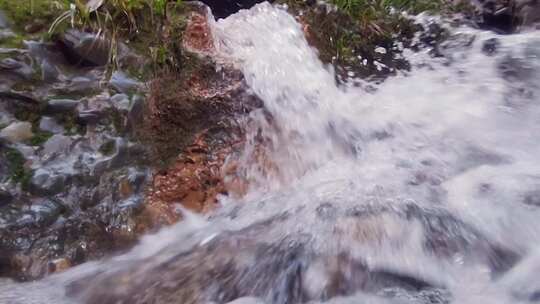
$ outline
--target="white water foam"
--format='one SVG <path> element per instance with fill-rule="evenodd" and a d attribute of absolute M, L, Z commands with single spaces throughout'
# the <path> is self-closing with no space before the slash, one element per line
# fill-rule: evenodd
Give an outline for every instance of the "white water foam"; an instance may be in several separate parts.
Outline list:
<path fill-rule="evenodd" d="M 293 218 L 269 229 L 264 236 L 269 244 L 292 234 L 311 233 L 315 250 L 326 253 L 347 249 L 351 255 L 360 257 L 371 267 L 391 268 L 443 285 L 451 292 L 453 303 L 526 303 L 540 288 L 534 269 L 540 268 L 540 225 L 538 221 L 540 200 L 540 112 L 538 80 L 540 73 L 540 35 L 536 32 L 505 36 L 464 28 L 450 28 L 454 37 L 475 37 L 473 43 L 449 45 L 443 58 L 432 58 L 427 51 L 405 51 L 405 56 L 413 65 L 412 71 L 392 77 L 368 93 L 360 87 L 338 87 L 332 69 L 320 63 L 315 49 L 308 45 L 300 24 L 284 10 L 264 3 L 213 24 L 214 37 L 220 56 L 235 63 L 243 72 L 249 87 L 264 101 L 264 111 L 252 112 L 248 125 L 248 143 L 240 159 L 239 175 L 250 181 L 250 193 L 242 200 L 222 198 L 223 208 L 206 221 L 195 216 L 154 236 L 149 236 L 131 253 L 108 261 L 87 264 L 34 284 L 0 285 L 0 303 L 56 303 L 63 299 L 61 287 L 91 272 L 114 270 L 153 256 L 158 262 L 198 244 L 204 244 L 225 231 L 234 231 L 288 211 L 294 214 Z M 426 251 L 422 242 L 425 233 L 419 223 L 388 214 L 356 222 L 341 220 L 335 223 L 323 223 L 314 216 L 324 202 L 344 209 L 358 205 L 381 206 L 398 209 L 407 204 L 443 210 L 475 229 L 492 242 L 511 248 L 526 258 L 500 278 L 495 277 L 480 256 L 455 255 L 443 258 Z M 358 294 L 332 299 L 331 303 L 418 303 L 406 297 L 391 299 L 376 295 Z M 306 289 L 313 293 L 326 283 L 325 271 L 312 266 L 306 273 Z M 482 51 L 483 42 L 497 38 L 501 44 L 496 55 L 487 57 Z M 500 66 L 505 62 L 516 70 L 503 77 Z M 240 206 L 234 217 L 223 216 Z M 270 164 L 261 162 L 261 152 Z M 35 293 L 25 294 L 26 289 L 33 289 Z"/>

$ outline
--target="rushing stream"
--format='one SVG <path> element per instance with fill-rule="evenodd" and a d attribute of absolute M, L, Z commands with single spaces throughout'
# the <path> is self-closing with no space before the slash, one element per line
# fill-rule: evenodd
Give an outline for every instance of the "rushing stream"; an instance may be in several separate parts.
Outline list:
<path fill-rule="evenodd" d="M 540 301 L 540 171 L 540 34 L 536 31 L 504 36 L 463 27 L 449 29 L 453 35 L 440 50 L 444 56 L 432 57 L 427 50 L 403 52 L 414 68 L 378 84 L 351 81 L 349 85 L 337 86 L 333 71 L 319 62 L 316 51 L 308 45 L 300 24 L 284 10 L 264 3 L 212 24 L 219 56 L 242 70 L 251 89 L 264 101 L 264 110 L 253 112 L 246 123 L 248 143 L 239 161 L 239 175 L 250 182 L 249 192 L 241 201 L 223 197 L 221 209 L 205 218 L 186 212 L 185 221 L 147 237 L 130 253 L 104 261 L 88 263 L 37 282 L 21 284 L 0 281 L 0 303 L 225 303 L 246 296 L 242 303 L 425 303 L 527 303 Z M 486 43 L 498 46 L 495 52 L 486 52 Z M 419 17 L 418 22 L 430 22 L 428 17 Z"/>

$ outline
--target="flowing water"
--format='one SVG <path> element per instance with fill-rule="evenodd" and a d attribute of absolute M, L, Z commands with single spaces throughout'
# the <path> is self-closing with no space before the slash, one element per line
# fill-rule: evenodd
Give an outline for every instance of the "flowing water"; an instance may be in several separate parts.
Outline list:
<path fill-rule="evenodd" d="M 243 199 L 221 198 L 222 209 L 204 218 L 187 212 L 185 221 L 147 237 L 130 253 L 104 261 L 88 263 L 35 283 L 19 284 L 0 281 L 0 303 L 222 303 L 249 296 L 243 303 L 533 303 L 540 300 L 540 183 L 540 33 L 536 31 L 504 36 L 463 27 L 449 28 L 453 36 L 440 48 L 444 56 L 432 57 L 428 49 L 403 52 L 414 68 L 377 84 L 356 81 L 337 87 L 332 69 L 323 65 L 307 42 L 300 24 L 284 10 L 264 3 L 213 23 L 213 33 L 220 57 L 241 69 L 251 90 L 264 101 L 264 110 L 254 111 L 246 122 L 247 145 L 239 159 L 238 175 L 250 182 L 249 192 Z M 484 43 L 498 39 L 497 52 L 486 54 Z M 422 16 L 417 22 L 430 22 L 430 17 Z"/>

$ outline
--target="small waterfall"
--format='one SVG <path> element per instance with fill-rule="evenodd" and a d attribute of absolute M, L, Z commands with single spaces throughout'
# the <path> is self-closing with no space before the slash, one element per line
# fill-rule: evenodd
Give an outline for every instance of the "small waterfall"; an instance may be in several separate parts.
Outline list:
<path fill-rule="evenodd" d="M 187 220 L 146 238 L 130 253 L 104 261 L 86 264 L 36 283 L 20 285 L 0 283 L 0 303 L 59 303 L 60 299 L 75 303 L 145 303 L 155 301 L 161 303 L 226 303 L 242 297 L 255 297 L 254 303 L 527 303 L 539 301 L 540 283 L 535 271 L 540 267 L 540 98 L 540 36 L 537 31 L 505 36 L 463 27 L 449 27 L 451 38 L 441 47 L 442 57 L 433 58 L 427 50 L 403 52 L 413 67 L 365 91 L 362 81 L 338 87 L 332 69 L 319 61 L 316 50 L 308 45 L 300 24 L 282 8 L 263 3 L 213 23 L 213 33 L 220 57 L 235 64 L 244 74 L 249 87 L 264 103 L 264 109 L 251 113 L 245 124 L 247 135 L 246 147 L 236 161 L 239 166 L 236 174 L 248 182 L 250 191 L 243 199 L 222 198 L 223 207 L 205 219 L 187 212 Z M 500 44 L 495 54 L 484 54 L 484 43 L 496 38 Z M 420 16 L 417 22 L 430 22 L 431 17 Z M 63 297 L 65 286 L 69 297 Z"/>

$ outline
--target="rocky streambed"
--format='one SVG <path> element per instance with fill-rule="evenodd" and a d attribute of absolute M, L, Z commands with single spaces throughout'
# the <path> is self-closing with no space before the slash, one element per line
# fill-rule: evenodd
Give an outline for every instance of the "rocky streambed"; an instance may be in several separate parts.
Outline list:
<path fill-rule="evenodd" d="M 257 107 L 257 100 L 246 92 L 241 73 L 231 68 L 217 71 L 215 61 L 210 57 L 213 46 L 207 23 L 207 11 L 202 5 L 194 4 L 184 9 L 180 16 L 188 21 L 183 34 L 187 37 L 179 42 L 188 65 L 180 74 L 164 73 L 157 78 L 142 76 L 150 63 L 148 55 L 137 51 L 127 44 L 111 46 L 110 41 L 90 33 L 69 30 L 51 41 L 32 40 L 31 34 L 17 47 L 9 47 L 10 38 L 15 36 L 8 19 L 2 19 L 2 35 L 4 43 L 1 48 L 0 137 L 0 274 L 25 280 L 39 278 L 81 263 L 130 248 L 141 235 L 177 221 L 181 217 L 177 207 L 182 205 L 199 212 L 212 209 L 217 195 L 226 192 L 220 171 L 225 158 L 240 139 L 233 117 L 247 112 L 250 104 Z M 118 69 L 109 75 L 109 53 L 113 46 L 118 53 Z"/>
<path fill-rule="evenodd" d="M 394 199 L 391 195 L 397 185 L 362 188 L 367 184 L 328 182 L 312 188 L 308 178 L 336 156 L 355 159 L 364 153 L 358 143 L 395 142 L 402 125 L 365 130 L 351 122 L 345 112 L 318 118 L 311 107 L 304 108 L 305 117 L 280 103 L 294 101 L 298 106 L 319 102 L 315 109 L 322 110 L 326 99 L 358 97 L 340 88 L 359 88 L 375 97 L 387 78 L 432 65 L 441 68 L 458 64 L 478 48 L 482 58 L 498 58 L 496 71 L 511 85 L 504 94 L 509 101 L 531 98 L 536 91 L 531 79 L 535 72 L 523 58 L 500 53 L 503 38 L 476 32 L 451 30 L 465 24 L 507 35 L 536 28 L 538 5 L 531 1 L 483 1 L 449 24 L 436 18 L 402 19 L 391 25 L 395 35 L 368 35 L 356 29 L 360 25 L 329 4 L 319 1 L 277 1 L 278 11 L 263 3 L 258 9 L 217 25 L 204 4 L 188 2 L 172 10 L 158 37 L 170 42 L 170 51 L 158 48 L 146 51 L 130 39 L 116 43 L 106 37 L 71 28 L 47 39 L 41 39 L 46 29 L 28 25 L 23 33 L 2 13 L 0 19 L 0 276 L 24 281 L 42 278 L 83 263 L 108 258 L 94 270 L 69 277 L 51 276 L 59 282 L 73 300 L 88 303 L 175 303 L 229 302 L 244 296 L 259 296 L 251 302 L 294 303 L 334 300 L 360 293 L 411 303 L 448 303 L 456 299 L 453 276 L 462 273 L 457 264 L 481 268 L 491 279 L 504 275 L 528 255 L 522 245 L 513 246 L 487 232 L 453 209 L 422 204 L 422 200 L 447 204 L 445 196 L 453 177 L 483 165 L 503 165 L 508 159 L 476 147 L 453 146 L 462 153 L 442 164 L 432 159 L 422 161 L 422 171 L 403 160 L 395 166 L 408 172 L 405 191 L 420 201 Z M 261 1 L 204 1 L 222 18 Z M 274 77 L 271 63 L 276 54 L 296 64 L 298 73 L 286 84 L 287 73 Z M 110 258 L 129 251 L 143 235 L 161 230 L 165 245 L 155 241 L 156 255 L 139 254 L 153 244 L 146 239 L 131 253 Z M 256 35 L 249 35 L 253 27 L 279 40 L 263 52 Z M 248 27 L 242 34 L 228 36 L 227 31 L 239 24 Z M 187 210 L 211 215 L 203 224 Z M 409 52 L 427 55 L 425 62 L 415 62 Z M 285 51 L 301 51 L 307 65 Z M 538 205 L 536 195 L 527 195 L 525 205 Z M 250 42 L 262 57 L 250 54 Z M 161 228 L 186 220 L 168 231 Z M 464 65 L 460 75 L 474 72 Z M 272 27 L 275 20 L 288 31 Z M 485 183 L 483 194 L 495 187 Z M 417 270 L 418 259 L 428 266 Z M 450 273 L 437 277 L 434 273 L 442 270 Z M 304 78 L 302 67 L 313 74 Z M 341 176 L 345 170 L 324 175 Z M 374 299 L 362 296 L 351 301 Z M 303 46 L 304 41 L 319 51 Z M 396 151 L 407 142 L 388 150 Z"/>

